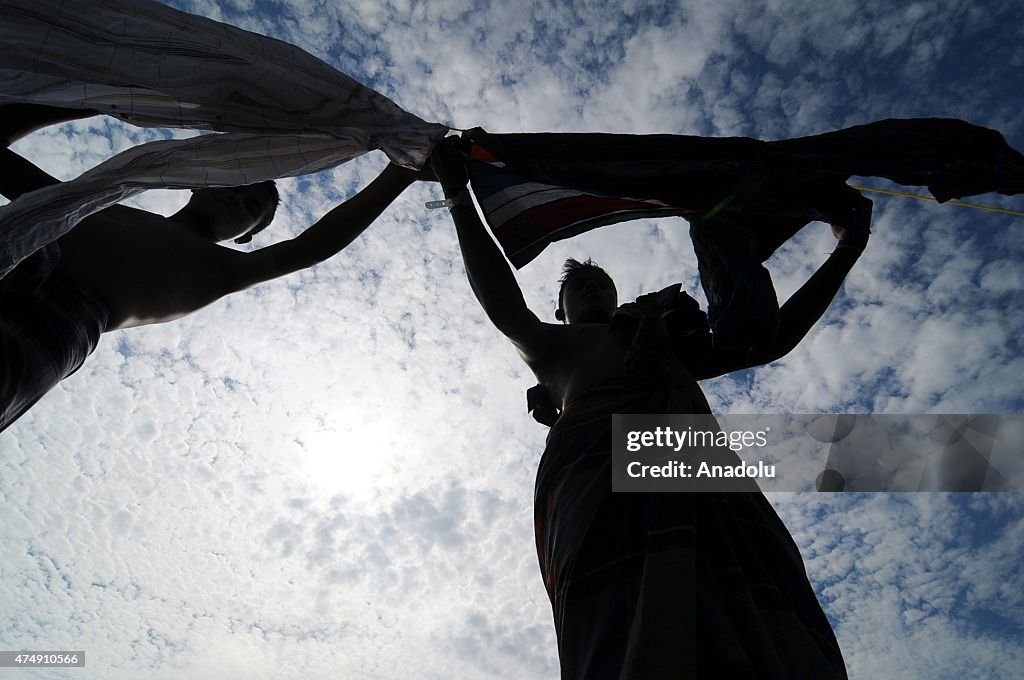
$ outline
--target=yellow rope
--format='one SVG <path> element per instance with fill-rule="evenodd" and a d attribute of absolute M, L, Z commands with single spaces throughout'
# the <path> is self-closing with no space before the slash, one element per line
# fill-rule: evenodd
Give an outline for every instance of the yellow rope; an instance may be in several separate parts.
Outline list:
<path fill-rule="evenodd" d="M 859 190 L 887 194 L 891 195 L 935 202 L 938 202 L 934 197 L 883 189 L 860 186 L 849 184 L 853 188 Z M 944 202 L 947 204 L 979 209 L 995 212 L 1019 216 L 1024 216 L 1024 212 L 977 204 L 951 200 Z"/>

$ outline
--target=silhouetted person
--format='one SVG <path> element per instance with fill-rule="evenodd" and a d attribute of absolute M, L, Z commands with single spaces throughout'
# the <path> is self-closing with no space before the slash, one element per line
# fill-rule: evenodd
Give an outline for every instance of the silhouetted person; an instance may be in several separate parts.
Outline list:
<path fill-rule="evenodd" d="M 57 241 L 22 262 L 0 281 L 0 431 L 15 420 L 56 384 L 79 368 L 96 346 L 102 332 L 174 320 L 202 308 L 224 296 L 322 262 L 355 240 L 417 176 L 415 172 L 391 164 L 360 193 L 334 208 L 296 238 L 247 253 L 216 245 L 222 241 L 245 242 L 272 220 L 279 199 L 273 181 L 241 187 L 194 190 L 189 204 L 170 217 L 116 205 L 93 214 Z M 92 115 L 86 112 L 20 105 L 0 108 L 0 139 L 8 143 L 44 125 Z M 0 192 L 9 199 L 58 181 L 5 147 L 0 153 Z"/>
<path fill-rule="evenodd" d="M 778 333 L 762 355 L 752 359 L 747 349 L 714 347 L 706 318 L 695 302 L 675 285 L 619 308 L 612 278 L 591 262 L 567 261 L 556 316 L 563 324 L 542 323 L 527 307 L 509 265 L 486 232 L 467 194 L 464 161 L 449 140 L 434 151 L 433 168 L 447 196 L 456 202 L 451 209 L 472 290 L 493 324 L 513 343 L 550 398 L 549 414 L 554 421 L 538 471 L 535 501 L 536 542 L 542 573 L 553 609 L 563 679 L 675 678 L 679 677 L 732 678 L 846 678 L 845 667 L 836 639 L 807 579 L 798 548 L 766 499 L 759 493 L 613 493 L 611 487 L 611 416 L 615 413 L 711 413 L 698 381 L 773 361 L 792 350 L 824 312 L 867 243 L 867 233 L 854 237 L 833 226 L 839 244 L 819 270 L 779 310 Z"/>

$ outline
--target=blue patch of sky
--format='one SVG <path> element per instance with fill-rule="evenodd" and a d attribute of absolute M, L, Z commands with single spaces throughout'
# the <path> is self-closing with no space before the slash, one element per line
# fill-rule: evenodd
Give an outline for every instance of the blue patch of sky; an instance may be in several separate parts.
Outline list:
<path fill-rule="evenodd" d="M 850 511 L 864 496 L 864 494 L 859 493 L 829 494 L 827 497 L 830 502 L 826 503 L 820 503 L 812 502 L 810 506 L 813 518 L 816 523 L 826 522 L 830 520 L 831 516 Z"/>
<path fill-rule="evenodd" d="M 741 387 L 748 392 L 753 389 L 755 377 L 755 369 L 746 369 L 734 372 L 720 378 L 730 382 L 736 387 Z"/>
<path fill-rule="evenodd" d="M 1024 627 L 999 612 L 984 608 L 974 608 L 970 610 L 970 616 L 960 619 L 964 637 L 972 637 L 981 636 L 1018 641 L 1024 637 Z M 961 604 L 959 595 L 957 604 Z"/>
<path fill-rule="evenodd" d="M 679 3 L 675 2 L 645 3 L 639 3 L 636 13 L 620 15 L 621 25 L 630 35 L 643 26 L 658 26 L 665 27 L 677 24 L 681 9 Z"/>
<path fill-rule="evenodd" d="M 1003 405 L 1003 410 L 1009 413 L 1024 413 L 1024 395 L 1019 397 L 1013 398 L 1007 401 Z"/>
<path fill-rule="evenodd" d="M 127 358 L 137 355 L 137 353 L 126 335 L 120 332 L 117 337 L 115 351 Z"/>
<path fill-rule="evenodd" d="M 988 603 L 996 606 L 971 606 L 970 595 L 973 584 L 965 581 L 957 581 L 952 585 L 954 601 L 950 608 L 953 621 L 963 638 L 987 637 L 1017 642 L 1024 638 L 1024 628 L 1018 620 L 1014 620 L 1008 613 L 997 609 L 1001 607 L 1005 608 L 1004 604 L 998 600 Z M 995 530 L 1004 528 L 992 522 L 986 517 L 981 517 L 970 527 L 972 532 L 986 531 L 998 538 Z M 951 550 L 956 550 L 961 540 L 949 545 Z M 979 551 L 984 559 L 984 546 Z M 959 532 L 958 537 L 962 535 L 967 532 Z"/>
<path fill-rule="evenodd" d="M 395 81 L 387 76 L 387 68 L 391 63 L 390 55 L 379 48 L 379 36 L 360 30 L 353 30 L 351 33 L 354 37 L 336 45 L 331 51 L 328 61 L 340 70 L 370 88 L 386 93 L 392 88 L 388 87 Z M 365 64 L 379 64 L 385 67 L 379 75 L 369 74 L 365 68 Z"/>
<path fill-rule="evenodd" d="M 973 502 L 974 498 L 973 494 L 966 494 L 955 493 L 949 495 L 949 500 L 959 513 L 960 522 L 966 530 L 958 532 L 958 544 L 968 546 L 972 549 L 977 549 L 1001 539 L 1012 524 L 1019 520 L 1020 503 L 1012 512 L 1005 508 L 994 508 L 990 506 L 984 509 L 979 509 Z"/>
<path fill-rule="evenodd" d="M 1007 87 L 1019 87 L 1022 82 L 1009 83 L 1004 80 L 1008 70 L 1000 68 L 992 68 L 992 64 L 1019 64 L 1022 57 L 1020 25 L 1024 25 L 1024 6 L 1015 2 L 1008 2 L 997 8 L 986 7 L 982 10 L 987 16 L 988 22 L 976 27 L 962 23 L 952 47 L 936 57 L 934 70 L 943 77 L 934 79 L 933 85 L 939 90 L 935 93 L 941 97 L 951 97 L 953 101 L 965 94 L 960 88 L 965 81 L 971 84 L 969 105 L 981 109 L 1000 108 L 1017 105 L 1013 97 L 1007 97 Z M 951 22 L 957 22 L 957 18 L 951 18 Z"/>

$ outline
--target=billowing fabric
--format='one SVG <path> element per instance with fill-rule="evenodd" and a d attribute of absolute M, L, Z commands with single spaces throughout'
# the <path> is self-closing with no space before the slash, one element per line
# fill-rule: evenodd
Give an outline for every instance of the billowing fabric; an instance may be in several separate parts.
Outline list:
<path fill-rule="evenodd" d="M 814 136 L 769 142 L 746 138 L 709 138 L 674 135 L 630 135 L 583 133 L 490 134 L 478 129 L 468 132 L 470 178 L 486 219 L 510 262 L 522 268 L 549 244 L 599 226 L 642 217 L 681 215 L 696 229 L 708 230 L 693 240 L 714 241 L 719 224 L 741 225 L 752 234 L 755 258 L 762 262 L 809 221 L 818 220 L 859 229 L 869 228 L 871 203 L 844 182 L 852 175 L 885 177 L 901 184 L 926 186 L 939 201 L 987 192 L 1024 193 L 1024 159 L 998 132 L 952 119 L 887 120 Z"/>
<path fill-rule="evenodd" d="M 21 277 L 24 269 L 49 269 L 49 264 L 41 261 L 58 255 L 57 245 L 53 244 L 25 261 L 0 286 L 0 432 L 16 420 L 63 379 L 75 372 L 95 349 L 108 321 L 108 311 L 105 305 L 93 294 L 57 271 L 46 271 L 44 276 L 37 276 L 38 270 Z"/>
<path fill-rule="evenodd" d="M 424 121 L 295 46 L 205 18 L 184 13 L 149 0 L 106 0 L 102 3 L 66 0 L 0 0 L 0 102 L 19 102 L 101 111 L 137 125 L 215 130 L 224 134 L 146 144 L 114 157 L 75 180 L 30 193 L 0 209 L 0 277 L 38 248 L 60 237 L 87 215 L 147 189 L 241 185 L 324 170 L 377 148 L 405 167 L 420 167 L 448 128 Z"/>
<path fill-rule="evenodd" d="M 633 325 L 632 350 L 623 375 L 585 393 L 568 405 L 550 432 L 538 472 L 535 494 L 535 531 L 541 571 L 553 607 L 562 679 L 623 680 L 646 678 L 694 678 L 823 679 L 847 677 L 839 645 L 807 578 L 797 546 L 762 493 L 612 493 L 611 488 L 611 430 L 613 413 L 710 413 L 707 402 L 671 344 L 658 339 L 658 329 L 691 328 L 692 335 L 683 342 L 703 343 L 699 323 L 668 323 L 663 325 L 642 320 Z"/>
<path fill-rule="evenodd" d="M 699 277 L 708 303 L 707 318 L 714 331 L 715 344 L 721 346 L 769 347 L 777 333 L 780 308 L 770 273 L 752 252 L 749 244 L 758 242 L 758 231 L 756 223 L 728 214 L 720 213 L 708 219 L 692 222 L 690 230 L 691 241 L 697 261 Z M 866 215 L 870 215 L 870 203 L 867 203 Z M 867 223 L 859 227 L 867 230 Z"/>
<path fill-rule="evenodd" d="M 672 205 L 654 198 L 633 198 L 615 193 L 609 195 L 583 190 L 570 185 L 559 185 L 534 180 L 508 165 L 482 145 L 474 143 L 469 149 L 468 167 L 473 191 L 482 209 L 485 219 L 511 263 L 518 268 L 525 266 L 551 242 L 566 239 L 598 227 L 635 219 L 695 215 L 697 211 Z M 495 135 L 486 135 L 484 145 Z"/>

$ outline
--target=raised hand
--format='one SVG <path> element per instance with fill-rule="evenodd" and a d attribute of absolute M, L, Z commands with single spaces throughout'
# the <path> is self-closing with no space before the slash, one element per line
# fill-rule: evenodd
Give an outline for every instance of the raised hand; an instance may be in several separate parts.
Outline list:
<path fill-rule="evenodd" d="M 855 247 L 862 251 L 868 242 L 870 232 L 866 230 L 856 230 L 833 224 L 831 227 L 832 232 L 835 237 L 841 244 Z"/>
<path fill-rule="evenodd" d="M 446 197 L 454 196 L 464 190 L 468 182 L 468 175 L 464 159 L 457 146 L 459 138 L 453 136 L 445 139 L 436 146 L 430 158 L 430 165 L 437 179 L 441 184 Z"/>

